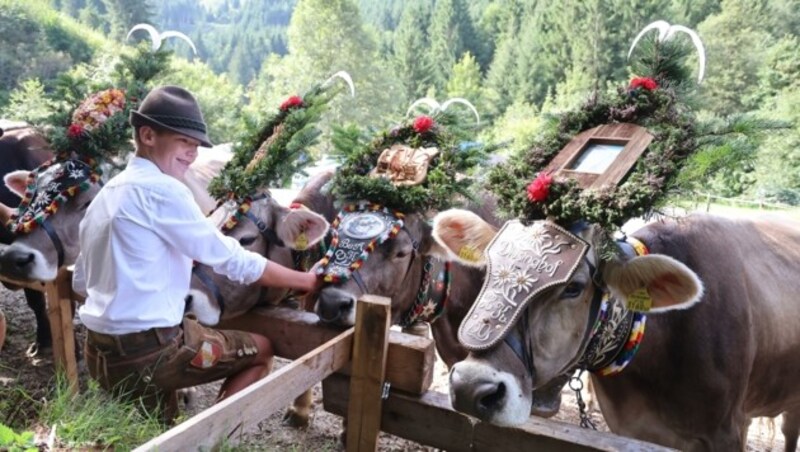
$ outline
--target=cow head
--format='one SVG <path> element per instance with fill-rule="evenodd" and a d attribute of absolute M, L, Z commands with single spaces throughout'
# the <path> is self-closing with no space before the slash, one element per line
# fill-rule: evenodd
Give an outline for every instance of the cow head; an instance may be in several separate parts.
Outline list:
<path fill-rule="evenodd" d="M 221 204 L 210 216 L 210 220 L 219 226 L 226 235 L 236 238 L 244 248 L 266 257 L 271 261 L 292 268 L 292 250 L 303 250 L 318 243 L 324 238 L 329 226 L 326 220 L 318 214 L 304 208 L 290 209 L 281 205 L 270 195 L 268 190 L 264 189 L 252 196 L 247 212 L 241 213 L 241 203 L 229 202 Z M 223 315 L 227 318 L 246 312 L 260 301 L 277 302 L 285 295 L 286 289 L 265 287 L 263 297 L 259 283 L 247 285 L 231 280 L 214 272 L 211 267 L 198 263 L 194 268 L 191 288 L 189 312 L 194 313 L 200 322 L 209 325 L 216 325 Z"/>
<path fill-rule="evenodd" d="M 9 173 L 4 178 L 6 186 L 23 199 L 19 216 L 10 223 L 15 233 L 15 241 L 0 254 L 0 272 L 6 276 L 20 280 L 50 281 L 55 279 L 59 266 L 73 264 L 79 252 L 78 235 L 79 225 L 89 204 L 101 188 L 98 175 L 84 163 L 76 160 L 69 160 L 42 165 L 34 171 L 35 177 L 31 178 L 31 172 L 23 170 Z"/>
<path fill-rule="evenodd" d="M 440 242 L 463 261 L 488 267 L 482 291 L 459 331 L 459 340 L 471 350 L 469 357 L 452 368 L 450 376 L 451 400 L 456 409 L 500 425 L 514 425 L 525 421 L 531 412 L 542 415 L 553 415 L 558 409 L 560 387 L 582 358 L 597 314 L 598 301 L 606 291 L 629 306 L 643 296 L 650 302 L 650 313 L 689 307 L 701 298 L 703 289 L 698 277 L 682 263 L 663 255 L 620 257 L 610 261 L 600 261 L 597 250 L 603 235 L 599 228 L 588 226 L 567 231 L 549 222 L 537 222 L 526 226 L 516 221 L 510 222 L 488 243 L 485 238 L 495 232 L 492 227 L 470 212 L 452 209 L 435 218 L 434 234 Z"/>
<path fill-rule="evenodd" d="M 356 299 L 363 294 L 369 294 L 392 297 L 392 324 L 400 323 L 401 318 L 411 307 L 419 289 L 426 257 L 447 258 L 446 251 L 433 240 L 430 226 L 422 215 L 415 213 L 407 215 L 362 203 L 357 207 L 343 210 L 332 226 L 335 230 L 336 241 L 332 243 L 326 266 L 320 269 L 325 275 L 326 285 L 320 292 L 315 309 L 322 322 L 343 326 L 351 326 L 355 324 Z"/>

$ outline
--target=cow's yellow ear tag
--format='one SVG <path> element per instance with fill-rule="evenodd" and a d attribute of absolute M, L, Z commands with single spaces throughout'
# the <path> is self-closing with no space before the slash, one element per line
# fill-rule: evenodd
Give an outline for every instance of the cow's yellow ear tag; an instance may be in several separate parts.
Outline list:
<path fill-rule="evenodd" d="M 308 246 L 308 240 L 307 236 L 305 232 L 301 232 L 296 239 L 295 246 L 296 250 L 305 250 Z"/>
<path fill-rule="evenodd" d="M 458 253 L 458 257 L 463 260 L 469 262 L 479 262 L 480 256 L 476 248 L 470 245 L 466 245 L 461 247 Z"/>
<path fill-rule="evenodd" d="M 645 288 L 641 288 L 628 295 L 627 300 L 627 309 L 637 312 L 647 312 L 651 310 L 652 306 L 652 300 L 649 294 Z"/>

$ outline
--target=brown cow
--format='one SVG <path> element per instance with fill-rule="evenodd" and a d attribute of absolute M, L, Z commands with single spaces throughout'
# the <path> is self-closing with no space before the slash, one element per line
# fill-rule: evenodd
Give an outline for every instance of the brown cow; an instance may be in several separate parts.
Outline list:
<path fill-rule="evenodd" d="M 509 425 L 523 422 L 535 406 L 558 407 L 557 403 L 533 399 L 549 384 L 565 382 L 562 376 L 575 368 L 587 348 L 595 294 L 609 291 L 628 303 L 645 288 L 653 306 L 638 354 L 622 372 L 612 377 L 592 377 L 602 411 L 612 432 L 685 450 L 744 450 L 748 423 L 752 417 L 785 414 L 784 423 L 787 450 L 795 450 L 800 404 L 800 361 L 796 357 L 800 342 L 800 242 L 800 225 L 786 221 L 758 222 L 699 216 L 650 224 L 632 235 L 648 247 L 651 255 L 634 257 L 619 256 L 610 262 L 599 262 L 594 252 L 600 235 L 595 227 L 584 228 L 575 233 L 591 247 L 568 282 L 545 288 L 524 305 L 524 310 L 514 312 L 507 335 L 487 349 L 474 352 L 450 371 L 451 399 L 455 408 L 496 424 Z M 488 244 L 475 242 L 462 232 L 467 227 L 488 234 L 494 229 L 466 211 L 447 211 L 436 218 L 436 235 L 451 251 L 471 246 L 481 252 Z M 499 236 L 488 246 L 489 265 L 495 264 L 476 304 L 483 306 L 484 297 L 504 286 L 502 268 L 496 266 L 506 244 L 513 248 L 529 247 L 534 238 L 512 241 Z M 515 276 L 532 269 L 520 254 L 512 271 Z M 475 331 L 465 322 L 458 338 L 472 342 Z M 699 304 L 689 307 L 702 294 Z"/>
<path fill-rule="evenodd" d="M 265 189 L 256 194 L 250 212 L 259 224 L 248 217 L 243 217 L 234 228 L 224 233 L 235 238 L 248 250 L 262 255 L 289 268 L 294 268 L 292 253 L 298 235 L 304 231 L 308 241 L 306 246 L 313 246 L 323 239 L 329 226 L 325 218 L 314 211 L 319 208 L 323 213 L 332 210 L 332 199 L 318 193 L 320 189 L 332 176 L 332 172 L 325 172 L 313 177 L 298 195 L 298 200 L 309 209 L 290 209 L 281 205 Z M 220 320 L 235 317 L 248 311 L 260 302 L 275 304 L 284 298 L 289 291 L 281 288 L 260 288 L 259 284 L 244 285 L 215 273 L 208 265 L 198 264 L 194 268 L 190 295 L 189 312 L 195 315 L 201 323 L 211 326 L 216 325 Z M 211 214 L 210 219 L 216 224 L 222 225 L 232 213 L 223 205 Z"/>
<path fill-rule="evenodd" d="M 4 175 L 14 171 L 21 170 L 29 171 L 35 168 L 52 157 L 44 139 L 25 123 L 0 120 L 0 174 Z M 52 346 L 52 340 L 46 312 L 45 298 L 42 292 L 31 289 L 24 289 L 27 304 L 34 312 L 36 323 L 36 340 L 28 348 L 27 354 L 32 357 L 47 356 L 47 350 Z M 0 183 L 0 226 L 0 244 L 10 244 L 15 237 L 5 226 L 19 202 L 19 197 Z"/>
<path fill-rule="evenodd" d="M 291 210 L 281 205 L 265 190 L 255 194 L 249 217 L 245 217 L 232 229 L 224 234 L 237 238 L 242 246 L 286 267 L 294 267 L 292 249 L 301 230 L 296 227 L 301 225 L 308 240 L 307 246 L 313 246 L 323 239 L 329 226 L 325 218 L 314 212 L 319 212 L 333 217 L 332 197 L 321 194 L 321 187 L 334 176 L 332 172 L 323 172 L 308 181 L 295 200 L 305 208 Z M 187 310 L 205 324 L 211 326 L 216 325 L 221 320 L 242 315 L 260 303 L 276 304 L 285 298 L 289 291 L 279 288 L 262 288 L 257 282 L 246 286 L 216 273 L 206 265 L 199 264 L 194 268 L 191 288 L 187 300 Z M 296 399 L 284 417 L 291 426 L 308 426 L 312 403 L 312 391 L 307 391 Z M 211 215 L 212 221 L 220 225 L 230 217 L 230 211 L 219 207 Z"/>
<path fill-rule="evenodd" d="M 433 257 L 446 260 L 452 257 L 433 240 L 431 227 L 423 216 L 415 213 L 405 216 L 403 229 L 394 239 L 386 241 L 374 250 L 358 272 L 358 277 L 342 282 L 325 286 L 321 291 L 314 310 L 323 322 L 346 326 L 354 326 L 356 298 L 365 293 L 391 297 L 392 324 L 399 324 L 415 304 L 419 292 L 426 257 Z M 451 267 L 451 281 L 450 292 L 443 314 L 430 324 L 437 351 L 448 367 L 465 357 L 468 353 L 457 341 L 456 331 L 478 293 L 484 275 L 482 270 L 454 263 Z M 470 208 L 489 221 L 499 222 L 494 216 L 495 206 L 494 199 L 485 194 L 481 206 L 475 205 Z M 358 278 L 364 286 L 359 287 Z"/>

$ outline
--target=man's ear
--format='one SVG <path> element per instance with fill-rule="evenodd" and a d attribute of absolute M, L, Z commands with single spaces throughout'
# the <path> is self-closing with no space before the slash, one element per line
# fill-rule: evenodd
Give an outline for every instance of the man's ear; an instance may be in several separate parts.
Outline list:
<path fill-rule="evenodd" d="M 607 263 L 604 272 L 604 280 L 612 295 L 623 301 L 631 310 L 659 312 L 677 309 L 685 309 L 694 305 L 702 298 L 704 290 L 703 285 L 698 276 L 684 264 L 666 255 L 651 254 L 635 257 L 626 261 L 618 261 Z"/>
<path fill-rule="evenodd" d="M 323 240 L 329 228 L 329 223 L 320 215 L 312 211 L 305 208 L 299 209 L 291 209 L 279 222 L 277 226 L 277 235 L 288 247 L 297 250 L 303 250 L 318 243 Z"/>
<path fill-rule="evenodd" d="M 475 267 L 481 267 L 485 265 L 484 258 L 484 251 L 497 233 L 497 229 L 474 213 L 467 210 L 457 209 L 452 209 L 442 212 L 434 217 L 433 238 L 456 259 L 463 264 Z"/>
<path fill-rule="evenodd" d="M 12 192 L 22 198 L 23 198 L 27 187 L 27 182 L 30 171 L 26 170 L 18 170 L 6 174 L 4 177 L 4 181 L 7 188 Z"/>

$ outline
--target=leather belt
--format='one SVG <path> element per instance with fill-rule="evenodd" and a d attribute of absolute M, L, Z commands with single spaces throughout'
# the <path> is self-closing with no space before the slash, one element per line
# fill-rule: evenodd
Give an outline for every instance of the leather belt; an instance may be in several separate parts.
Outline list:
<path fill-rule="evenodd" d="M 145 351 L 159 348 L 173 340 L 181 331 L 181 326 L 177 325 L 172 327 L 153 328 L 140 332 L 118 335 L 104 334 L 88 330 L 88 343 L 101 351 L 119 354 L 121 356 L 140 353 Z"/>

